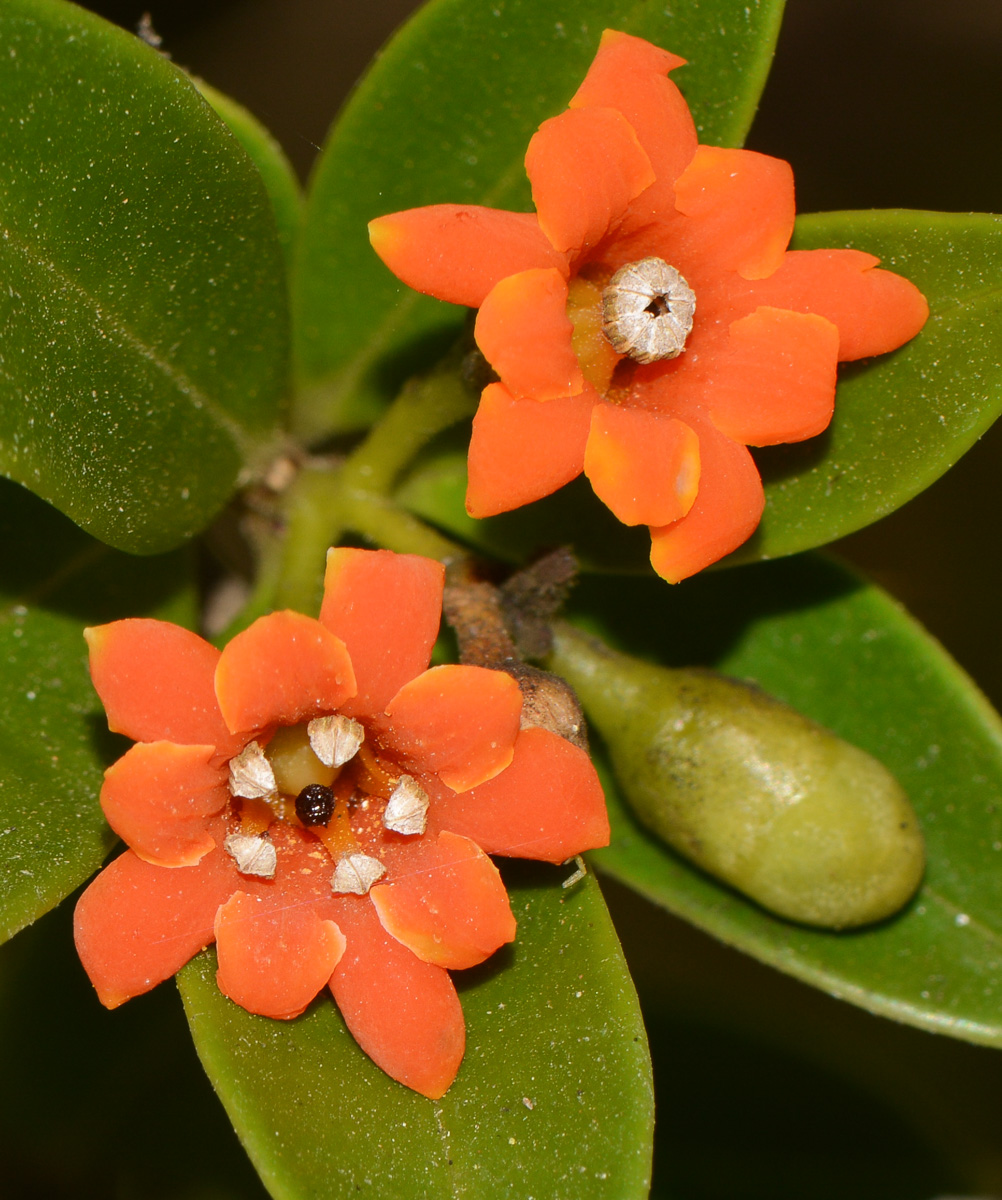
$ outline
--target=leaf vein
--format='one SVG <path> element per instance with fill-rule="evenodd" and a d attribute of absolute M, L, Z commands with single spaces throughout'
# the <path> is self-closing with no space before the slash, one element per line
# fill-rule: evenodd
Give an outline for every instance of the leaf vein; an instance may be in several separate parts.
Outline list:
<path fill-rule="evenodd" d="M 55 277 L 63 288 L 81 298 L 104 328 L 118 336 L 120 340 L 165 377 L 178 393 L 184 396 L 194 408 L 204 411 L 228 434 L 245 459 L 250 444 L 244 429 L 211 396 L 200 388 L 186 373 L 138 335 L 120 315 L 107 308 L 79 281 L 20 239 L 8 228 L 3 228 L 0 232 L 5 243 L 22 256 L 31 267 L 42 270 Z"/>

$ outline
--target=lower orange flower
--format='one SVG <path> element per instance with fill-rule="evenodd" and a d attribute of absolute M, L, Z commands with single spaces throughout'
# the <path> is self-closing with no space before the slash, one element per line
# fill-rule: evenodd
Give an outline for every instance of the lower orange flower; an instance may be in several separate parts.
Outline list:
<path fill-rule="evenodd" d="M 466 1030 L 449 970 L 477 965 L 516 935 L 504 885 L 488 853 L 557 862 L 608 842 L 609 830 L 600 783 L 586 753 L 546 729 L 521 726 L 522 693 L 509 674 L 472 666 L 427 667 L 440 622 L 444 570 L 438 562 L 390 551 L 331 550 L 320 619 L 284 611 L 261 618 L 220 651 L 181 627 L 154 620 L 125 620 L 88 630 L 92 677 L 113 728 L 137 743 L 107 771 L 100 801 L 109 822 L 130 847 L 87 888 L 75 911 L 75 937 L 81 959 L 103 1003 L 112 1008 L 169 977 L 211 942 L 217 943 L 219 987 L 249 1011 L 280 1019 L 296 1017 L 328 985 L 357 1043 L 393 1078 L 431 1098 L 442 1096 L 454 1079 L 464 1052 Z"/>

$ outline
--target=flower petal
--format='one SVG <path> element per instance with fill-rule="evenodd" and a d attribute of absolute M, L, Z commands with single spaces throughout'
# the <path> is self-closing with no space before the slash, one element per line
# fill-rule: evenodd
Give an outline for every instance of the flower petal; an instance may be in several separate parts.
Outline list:
<path fill-rule="evenodd" d="M 891 351 L 908 341 L 920 331 L 929 315 L 928 304 L 919 289 L 908 280 L 892 272 L 875 268 L 880 259 L 857 250 L 819 250 L 787 252 L 777 270 L 767 278 L 749 282 L 743 296 L 749 306 L 764 305 L 801 312 L 817 313 L 835 324 L 839 332 L 839 361 L 850 361 Z"/>
<path fill-rule="evenodd" d="M 413 769 L 435 773 L 451 790 L 462 791 L 495 776 L 511 762 L 523 703 L 519 686 L 508 673 L 476 666 L 444 665 L 430 669 L 403 686 L 387 706 L 388 728 L 379 734 L 381 743 Z"/>
<path fill-rule="evenodd" d="M 567 313 L 568 284 L 557 270 L 537 268 L 512 275 L 500 281 L 485 298 L 476 319 L 475 336 L 479 348 L 512 395 L 544 401 L 579 394 L 584 386 L 584 379 L 571 343 L 573 327 Z"/>
<path fill-rule="evenodd" d="M 467 512 L 473 517 L 482 518 L 515 509 L 554 492 L 582 472 L 592 410 L 599 397 L 589 385 L 580 395 L 543 402 L 516 398 L 501 384 L 491 384 L 484 390 L 473 425 L 468 462 Z"/>
<path fill-rule="evenodd" d="M 224 773 L 213 762 L 215 747 L 183 745 L 163 741 L 136 744 L 106 771 L 99 801 L 110 826 L 142 860 L 164 867 L 192 866 L 214 847 L 215 841 L 206 828 L 206 818 L 220 812 L 231 798 Z"/>
<path fill-rule="evenodd" d="M 447 970 L 419 960 L 412 952 L 384 931 L 368 898 L 347 898 L 338 912 L 338 922 L 347 937 L 347 947 L 330 980 L 330 988 L 350 1032 L 364 1052 L 393 1079 L 434 1100 L 442 1096 L 455 1079 L 465 1049 L 465 1028 L 460 1002 Z"/>
<path fill-rule="evenodd" d="M 446 830 L 470 838 L 487 853 L 559 863 L 576 854 L 608 844 L 610 833 L 603 789 L 588 754 L 557 734 L 537 726 L 520 731 L 511 765 L 493 779 L 459 795 L 437 788 L 429 813 L 430 830 Z"/>
<path fill-rule="evenodd" d="M 110 729 L 140 742 L 168 740 L 179 744 L 215 745 L 220 761 L 229 758 L 241 748 L 242 740 L 231 735 L 220 714 L 213 683 L 220 652 L 194 633 L 171 623 L 150 619 L 128 619 L 86 629 L 92 680 L 105 708 Z"/>
<path fill-rule="evenodd" d="M 631 202 L 656 181 L 650 160 L 625 115 L 611 107 L 574 107 L 542 123 L 530 141 L 525 160 L 540 227 L 557 250 L 578 258 L 602 240 L 621 220 Z"/>
<path fill-rule="evenodd" d="M 75 909 L 74 929 L 77 952 L 103 1004 L 110 1009 L 168 979 L 214 939 L 213 923 L 216 911 L 238 884 L 238 877 L 227 856 L 218 848 L 192 867 L 173 869 L 146 864 L 129 849 L 108 865 L 85 890 Z M 224 832 L 220 822 L 217 839 L 221 841 Z"/>
<path fill-rule="evenodd" d="M 824 317 L 762 306 L 754 312 L 731 324 L 728 340 L 714 364 L 712 377 L 705 394 L 705 404 L 716 427 L 730 439 L 754 446 L 800 441 L 821 433 L 830 423 L 834 407 L 839 339 L 838 328 Z"/>
<path fill-rule="evenodd" d="M 566 257 L 555 250 L 540 228 L 535 214 L 514 213 L 477 206 L 442 204 L 402 211 L 375 219 L 369 225 L 370 240 L 377 254 L 395 275 L 411 288 L 448 302 L 478 308 L 490 290 L 504 277 L 531 268 L 556 268 L 566 277 L 568 270 Z"/>
<path fill-rule="evenodd" d="M 746 279 L 760 279 L 773 273 L 780 265 L 794 228 L 795 212 L 793 173 L 786 161 L 750 151 L 700 145 L 688 167 L 676 182 L 676 207 L 683 219 L 670 221 L 672 262 L 691 283 L 698 272 L 736 271 Z"/>
<path fill-rule="evenodd" d="M 514 940 L 516 927 L 504 885 L 494 864 L 471 839 L 443 831 L 435 840 L 426 836 L 415 845 L 401 848 L 390 868 L 389 882 L 376 885 L 369 894 L 383 928 L 425 962 L 452 969 L 464 969 L 481 963 L 502 945 Z"/>
<path fill-rule="evenodd" d="M 709 421 L 694 423 L 699 436 L 701 469 L 699 490 L 692 508 L 686 516 L 673 524 L 651 530 L 652 542 L 651 561 L 655 571 L 669 582 L 678 582 L 720 559 L 746 541 L 758 525 L 764 505 L 764 495 L 758 470 L 748 450 L 723 435 Z"/>
<path fill-rule="evenodd" d="M 342 703 L 340 711 L 347 716 L 369 716 L 381 712 L 400 688 L 427 668 L 440 625 L 445 568 L 439 562 L 415 555 L 340 547 L 328 551 L 320 622 L 346 645 L 356 677 L 358 694 Z"/>
<path fill-rule="evenodd" d="M 224 720 L 233 732 L 257 730 L 275 723 L 290 725 L 335 711 L 347 699 L 357 694 L 352 664 L 344 643 L 319 622 L 296 612 L 285 610 L 262 617 L 226 644 L 215 671 L 215 690 Z"/>
<path fill-rule="evenodd" d="M 654 218 L 673 202 L 673 183 L 688 164 L 696 150 L 697 134 L 687 103 L 675 85 L 666 76 L 686 61 L 642 39 L 613 30 L 603 32 L 598 52 L 584 80 L 570 103 L 572 109 L 594 106 L 613 108 L 622 113 L 636 134 L 648 157 L 658 182 L 633 204 L 628 221 L 635 226 Z"/>
<path fill-rule="evenodd" d="M 641 409 L 602 403 L 593 408 L 590 434 L 585 453 L 585 471 L 597 496 L 625 525 L 665 525 L 677 520 L 688 512 L 695 498 L 699 481 L 699 443 L 696 433 L 681 420 Z"/>
<path fill-rule="evenodd" d="M 288 1019 L 299 1015 L 327 983 L 345 948 L 345 939 L 335 922 L 323 919 L 309 906 L 292 905 L 278 886 L 269 892 L 252 895 L 237 890 L 216 914 L 215 928 L 218 956 L 217 984 L 222 992 L 248 1011 L 277 1019 Z"/>

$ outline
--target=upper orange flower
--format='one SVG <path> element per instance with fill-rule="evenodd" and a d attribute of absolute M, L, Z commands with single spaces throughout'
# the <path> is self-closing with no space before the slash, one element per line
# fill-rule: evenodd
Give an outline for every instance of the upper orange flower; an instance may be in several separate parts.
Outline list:
<path fill-rule="evenodd" d="M 473 206 L 437 205 L 383 216 L 369 225 L 373 247 L 406 284 L 441 299 L 477 308 L 476 341 L 501 380 L 484 390 L 470 443 L 467 509 L 476 518 L 507 511 L 549 494 L 584 471 L 600 499 L 625 523 L 651 526 L 653 568 L 672 583 L 698 571 L 742 544 L 757 526 L 765 502 L 759 475 L 747 447 L 802 440 L 822 432 L 833 414 L 837 362 L 888 352 L 915 336 L 929 315 L 925 299 L 909 281 L 876 267 L 878 259 L 856 250 L 787 251 L 795 218 L 793 175 L 787 162 L 749 151 L 699 145 L 688 105 L 666 74 L 685 61 L 633 36 L 606 30 L 596 57 L 567 111 L 543 124 L 530 142 L 525 161 L 537 213 L 513 213 Z"/>
<path fill-rule="evenodd" d="M 444 569 L 432 560 L 385 551 L 331 550 L 320 621 L 287 610 L 261 618 L 219 652 L 192 632 L 162 621 L 126 620 L 88 630 L 92 678 L 107 711 L 109 726 L 138 742 L 107 771 L 100 799 L 109 823 L 130 847 L 85 890 L 74 915 L 78 953 L 104 1005 L 114 1007 L 171 976 L 207 944 L 217 942 L 220 989 L 252 1013 L 293 1018 L 328 984 L 358 1044 L 392 1077 L 432 1098 L 444 1094 L 459 1068 L 466 1041 L 461 1007 L 447 970 L 477 965 L 515 936 L 515 920 L 490 853 L 556 862 L 609 841 L 603 792 L 586 753 L 542 727 L 520 728 L 522 695 L 511 675 L 474 666 L 427 667 L 440 622 Z"/>

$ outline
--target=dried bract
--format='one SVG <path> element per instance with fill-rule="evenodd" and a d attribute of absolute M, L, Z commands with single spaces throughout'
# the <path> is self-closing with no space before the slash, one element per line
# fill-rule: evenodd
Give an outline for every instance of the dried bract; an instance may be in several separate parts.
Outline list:
<path fill-rule="evenodd" d="M 277 786 L 273 770 L 262 749 L 256 741 L 251 741 L 240 754 L 231 759 L 229 765 L 229 786 L 232 795 L 248 799 L 267 798 L 275 793 Z"/>
<path fill-rule="evenodd" d="M 384 827 L 394 832 L 406 835 L 423 834 L 426 828 L 429 799 L 428 795 L 413 776 L 403 775 L 390 796 L 383 817 Z"/>
<path fill-rule="evenodd" d="M 602 295 L 605 334 L 617 352 L 628 355 L 642 365 L 680 356 L 693 325 L 696 299 L 693 291 L 677 270 L 658 257 L 649 257 L 620 268 L 611 278 Z"/>
<path fill-rule="evenodd" d="M 319 760 L 328 767 L 340 767 L 349 761 L 354 757 L 364 740 L 365 734 L 364 727 L 356 720 L 343 716 L 327 716 L 311 720 L 306 728 L 311 748 Z"/>
<path fill-rule="evenodd" d="M 372 885 L 386 874 L 386 869 L 376 858 L 360 853 L 353 853 L 341 858 L 336 867 L 331 883 L 332 891 L 339 894 L 348 894 L 363 895 L 367 894 Z"/>
<path fill-rule="evenodd" d="M 234 860 L 240 873 L 270 879 L 274 878 L 276 872 L 277 858 L 275 846 L 266 835 L 254 836 L 231 832 L 225 839 L 224 848 Z"/>
<path fill-rule="evenodd" d="M 573 873 L 564 880 L 561 885 L 564 890 L 581 881 L 587 874 L 587 867 L 585 861 L 581 855 L 576 855 L 572 860 L 575 864 L 576 868 Z"/>

